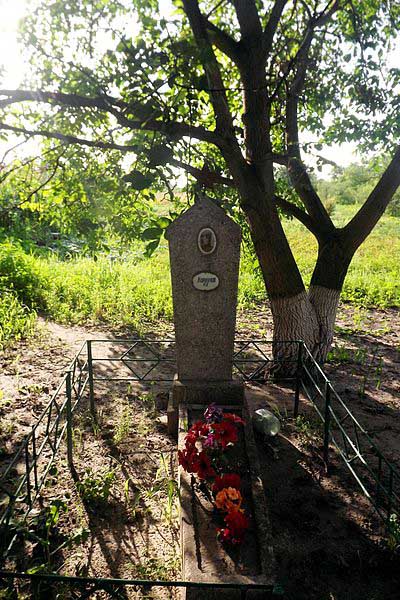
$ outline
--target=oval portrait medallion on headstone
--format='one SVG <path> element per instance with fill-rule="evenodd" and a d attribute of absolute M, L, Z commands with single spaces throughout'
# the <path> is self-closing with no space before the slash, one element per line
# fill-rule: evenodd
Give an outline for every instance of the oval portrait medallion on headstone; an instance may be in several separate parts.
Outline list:
<path fill-rule="evenodd" d="M 193 278 L 193 285 L 196 289 L 204 291 L 209 291 L 213 290 L 217 288 L 219 284 L 219 280 L 218 276 L 212 273 L 202 272 L 197 274 Z"/>
<path fill-rule="evenodd" d="M 214 252 L 216 248 L 217 242 L 215 233 L 212 228 L 207 227 L 200 230 L 198 237 L 198 247 L 200 251 L 204 254 L 210 254 Z"/>

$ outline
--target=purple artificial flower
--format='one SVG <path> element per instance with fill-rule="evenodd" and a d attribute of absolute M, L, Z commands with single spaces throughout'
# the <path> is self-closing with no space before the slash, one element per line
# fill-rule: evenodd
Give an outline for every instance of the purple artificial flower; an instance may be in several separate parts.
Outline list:
<path fill-rule="evenodd" d="M 218 447 L 218 443 L 215 434 L 211 433 L 209 433 L 206 438 L 203 442 L 202 444 L 204 448 L 214 449 Z"/>
<path fill-rule="evenodd" d="M 216 422 L 221 422 L 223 418 L 223 412 L 221 408 L 219 407 L 214 403 L 211 403 L 207 408 L 204 413 L 204 416 L 207 423 Z"/>

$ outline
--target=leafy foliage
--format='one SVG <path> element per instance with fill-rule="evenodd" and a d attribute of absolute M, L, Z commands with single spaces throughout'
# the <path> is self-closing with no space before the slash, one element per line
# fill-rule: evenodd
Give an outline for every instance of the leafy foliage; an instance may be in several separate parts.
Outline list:
<path fill-rule="evenodd" d="M 92 469 L 88 468 L 85 472 L 84 476 L 77 484 L 78 491 L 84 501 L 90 505 L 95 507 L 103 504 L 107 502 L 116 478 L 115 471 L 111 470 L 95 473 Z"/>
<path fill-rule="evenodd" d="M 253 241 L 270 299 L 288 297 L 305 292 L 304 283 L 340 290 L 354 253 L 374 227 L 399 183 L 400 146 L 395 152 L 371 201 L 344 227 L 337 228 L 329 215 L 337 215 L 329 186 L 325 186 L 325 207 L 315 190 L 307 163 L 311 153 L 320 152 L 324 143 L 356 141 L 360 149 L 391 153 L 400 135 L 398 87 L 400 83 L 400 70 L 390 65 L 388 49 L 392 49 L 400 30 L 400 6 L 391 0 L 318 1 L 310 3 L 293 0 L 236 3 L 184 0 L 171 6 L 154 0 L 132 2 L 76 0 L 50 3 L 38 0 L 23 23 L 21 35 L 29 52 L 32 69 L 24 90 L 0 90 L 0 130 L 44 139 L 42 160 L 31 159 L 11 167 L 2 177 L 6 192 L 0 217 L 4 228 L 22 231 L 27 222 L 41 244 L 40 235 L 73 236 L 90 252 L 105 250 L 110 239 L 142 239 L 148 258 L 158 249 L 169 221 L 183 209 L 183 197 L 176 193 L 179 169 L 187 171 L 186 202 L 203 187 L 243 226 L 244 238 Z M 31 296 L 44 289 L 47 293 L 34 301 L 51 311 L 84 319 L 90 314 L 111 314 L 106 302 L 86 303 L 81 287 L 63 271 L 64 280 L 33 286 Z M 279 218 L 284 214 L 301 221 L 318 241 L 320 252 L 312 265 L 300 252 L 297 265 Z M 359 184 L 363 174 L 354 169 L 338 194 L 343 204 L 356 200 L 369 189 L 369 182 Z M 360 302 L 370 302 L 369 287 L 362 283 L 345 288 L 345 297 Z M 391 303 L 397 292 L 391 278 L 390 289 L 374 290 L 374 302 Z M 303 131 L 312 132 L 317 142 L 302 144 Z M 378 161 L 371 171 L 381 174 L 385 164 Z M 105 269 L 104 279 L 116 282 L 116 276 Z M 344 194 L 349 185 L 357 186 L 357 193 Z M 160 210 L 161 189 L 168 201 Z M 259 269 L 252 288 L 259 290 Z M 309 332 L 296 332 L 305 340 Z M 311 302 L 309 310 L 320 314 Z"/>

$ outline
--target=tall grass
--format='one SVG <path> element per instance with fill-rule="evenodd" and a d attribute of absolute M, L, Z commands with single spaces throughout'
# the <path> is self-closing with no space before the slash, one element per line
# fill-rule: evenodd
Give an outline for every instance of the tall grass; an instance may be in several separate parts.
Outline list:
<path fill-rule="evenodd" d="M 33 333 L 35 326 L 36 316 L 34 312 L 23 305 L 13 293 L 4 291 L 0 293 L 0 350 L 2 350 L 13 340 L 29 336 Z"/>
<path fill-rule="evenodd" d="M 60 322 L 70 323 L 103 321 L 113 324 L 124 324 L 132 326 L 140 331 L 160 319 L 172 320 L 172 307 L 168 254 L 165 243 L 150 259 L 144 259 L 140 253 L 133 253 L 123 260 L 80 258 L 64 261 L 54 256 L 36 256 L 11 243 L 2 243 L 0 247 L 0 269 L 1 315 L 2 339 L 9 339 L 13 328 L 18 336 L 31 329 L 31 325 L 25 305 L 39 311 Z M 344 285 L 343 299 L 360 305 L 386 307 L 400 305 L 400 219 L 393 217 L 385 217 L 355 255 Z M 246 308 L 266 300 L 265 288 L 257 262 L 249 251 L 243 251 L 241 264 L 238 303 L 241 308 Z M 297 262 L 306 283 L 310 280 L 317 253 L 317 246 L 313 237 L 299 224 L 293 221 L 285 221 L 285 228 Z M 335 217 L 344 221 L 351 215 L 345 213 L 350 207 L 340 207 L 341 211 Z M 25 331 L 22 324 L 25 318 L 27 323 Z M 7 314 L 11 315 L 7 322 Z"/>

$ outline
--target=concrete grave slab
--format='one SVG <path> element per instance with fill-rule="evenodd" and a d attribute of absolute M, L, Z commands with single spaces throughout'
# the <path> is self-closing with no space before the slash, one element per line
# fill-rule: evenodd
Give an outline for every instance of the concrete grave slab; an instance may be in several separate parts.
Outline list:
<path fill-rule="evenodd" d="M 233 406 L 228 409 L 242 415 L 245 420 L 243 435 L 238 448 L 240 468 L 246 501 L 245 507 L 251 521 L 251 526 L 246 535 L 245 541 L 239 549 L 232 551 L 225 549 L 217 539 L 217 526 L 212 517 L 212 505 L 205 497 L 195 491 L 192 485 L 191 476 L 180 467 L 179 471 L 181 502 L 181 541 L 183 570 L 182 575 L 184 580 L 188 581 L 212 583 L 234 583 L 249 584 L 249 589 L 245 595 L 234 589 L 202 589 L 190 588 L 183 594 L 184 600 L 238 600 L 242 598 L 251 599 L 265 599 L 269 597 L 266 591 L 251 589 L 251 585 L 257 584 L 274 585 L 276 569 L 267 507 L 261 479 L 257 452 L 250 417 L 246 407 Z M 200 418 L 204 409 L 204 405 L 180 405 L 179 445 L 183 448 L 186 431 L 194 421 Z"/>

